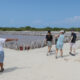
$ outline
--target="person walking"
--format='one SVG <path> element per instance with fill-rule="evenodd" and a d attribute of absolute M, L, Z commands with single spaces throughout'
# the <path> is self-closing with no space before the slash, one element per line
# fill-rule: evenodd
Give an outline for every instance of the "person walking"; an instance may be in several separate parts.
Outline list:
<path fill-rule="evenodd" d="M 13 40 L 17 41 L 19 39 L 10 39 L 0 38 L 0 68 L 1 68 L 0 72 L 3 72 L 4 70 L 3 64 L 4 60 L 4 52 L 3 47 L 3 43 L 10 41 L 15 41 Z"/>
<path fill-rule="evenodd" d="M 47 56 L 50 54 L 52 46 L 53 38 L 52 33 L 51 35 L 51 31 L 48 31 L 47 35 L 46 36 L 46 43 L 48 47 L 48 51 Z"/>
<path fill-rule="evenodd" d="M 60 50 L 61 56 L 62 58 L 63 56 L 63 50 L 64 38 L 64 30 L 62 30 L 61 29 L 60 34 L 57 41 L 56 46 L 56 60 L 57 58 L 58 50 Z"/>
<path fill-rule="evenodd" d="M 75 49 L 75 45 L 77 37 L 76 32 L 75 34 L 74 29 L 72 29 L 71 35 L 70 46 L 70 50 L 69 54 L 73 56 L 75 56 L 75 51 L 76 53 Z M 72 54 L 72 52 L 73 52 L 73 53 Z"/>

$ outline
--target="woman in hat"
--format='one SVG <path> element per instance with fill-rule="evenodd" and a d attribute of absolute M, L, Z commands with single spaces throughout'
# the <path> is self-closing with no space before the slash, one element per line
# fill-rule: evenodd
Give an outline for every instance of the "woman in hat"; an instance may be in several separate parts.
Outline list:
<path fill-rule="evenodd" d="M 61 56 L 62 58 L 63 56 L 63 49 L 64 37 L 64 30 L 62 30 L 61 29 L 60 34 L 57 41 L 56 46 L 56 57 L 57 59 L 58 50 L 60 50 Z"/>

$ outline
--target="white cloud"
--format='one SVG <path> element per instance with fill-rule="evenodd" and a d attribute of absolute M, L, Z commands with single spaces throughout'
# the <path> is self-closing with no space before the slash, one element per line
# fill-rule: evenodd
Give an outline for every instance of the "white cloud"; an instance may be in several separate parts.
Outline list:
<path fill-rule="evenodd" d="M 42 23 L 42 21 L 40 20 L 36 20 L 32 22 L 32 24 L 37 25 L 43 24 Z"/>
<path fill-rule="evenodd" d="M 71 27 L 75 26 L 76 27 L 80 27 L 80 16 L 73 16 L 75 17 L 71 17 L 60 21 L 53 22 L 52 24 L 56 26 L 64 26 L 67 27 L 65 26 Z"/>
<path fill-rule="evenodd" d="M 63 21 L 70 23 L 75 23 L 80 22 L 80 16 L 75 16 L 71 18 L 69 18 Z"/>

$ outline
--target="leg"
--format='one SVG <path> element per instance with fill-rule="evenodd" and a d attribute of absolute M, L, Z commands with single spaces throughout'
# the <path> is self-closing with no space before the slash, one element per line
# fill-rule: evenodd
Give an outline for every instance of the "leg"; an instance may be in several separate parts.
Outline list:
<path fill-rule="evenodd" d="M 52 51 L 51 50 L 51 47 L 49 45 L 48 47 L 48 52 Z"/>
<path fill-rule="evenodd" d="M 48 46 L 48 51 L 47 56 L 50 54 L 51 48 L 52 47 Z"/>
<path fill-rule="evenodd" d="M 72 45 L 70 48 L 70 52 L 72 53 Z"/>
<path fill-rule="evenodd" d="M 1 71 L 2 73 L 4 69 L 3 67 L 3 63 L 0 63 Z"/>
<path fill-rule="evenodd" d="M 0 59 L 0 65 L 1 71 L 0 72 L 3 72 L 4 70 L 3 66 L 4 56 L 4 52 L 1 52 Z"/>
<path fill-rule="evenodd" d="M 64 50 L 60 49 L 61 57 L 63 57 L 63 51 Z"/>
<path fill-rule="evenodd" d="M 74 43 L 71 43 L 70 51 L 70 55 L 74 56 L 76 55 L 71 53 L 73 52 L 72 51 L 75 53 L 75 47 Z"/>
<path fill-rule="evenodd" d="M 3 68 L 3 63 L 1 63 L 1 71 Z"/>
<path fill-rule="evenodd" d="M 73 48 L 73 52 L 75 55 L 75 48 Z"/>
<path fill-rule="evenodd" d="M 72 53 L 72 49 L 73 43 L 71 43 L 70 46 L 70 53 Z"/>
<path fill-rule="evenodd" d="M 52 47 L 52 42 L 50 40 L 48 43 L 48 52 L 50 52 Z"/>
<path fill-rule="evenodd" d="M 51 53 L 52 44 L 50 47 L 50 51 Z"/>
<path fill-rule="evenodd" d="M 48 45 L 48 49 L 47 56 L 48 56 L 50 52 L 50 47 Z"/>
<path fill-rule="evenodd" d="M 0 64 L 0 71 L 1 69 L 1 62 Z"/>
<path fill-rule="evenodd" d="M 56 47 L 56 57 L 57 59 L 58 50 Z"/>
<path fill-rule="evenodd" d="M 75 43 L 73 46 L 73 53 L 75 54 L 76 53 L 75 48 Z"/>

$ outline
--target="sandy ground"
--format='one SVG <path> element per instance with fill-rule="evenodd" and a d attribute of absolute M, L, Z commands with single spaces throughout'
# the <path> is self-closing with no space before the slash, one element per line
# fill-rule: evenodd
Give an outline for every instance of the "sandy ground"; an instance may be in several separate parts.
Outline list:
<path fill-rule="evenodd" d="M 55 59 L 55 46 L 53 46 L 52 51 L 53 51 L 50 56 L 46 56 L 47 51 L 47 47 L 38 49 L 36 49 L 28 51 L 17 51 L 9 49 L 4 49 L 5 53 L 5 59 L 4 63 L 5 71 L 2 73 L 0 73 L 0 80 L 80 80 L 80 41 L 77 41 L 76 45 L 75 47 L 77 51 L 76 53 L 77 53 L 75 57 L 70 55 L 69 54 L 69 47 L 70 47 L 69 43 L 65 43 L 64 46 L 64 56 L 63 58 L 59 57 L 58 59 Z"/>

